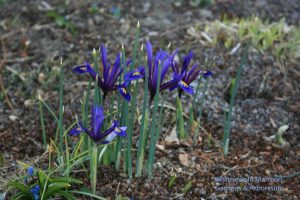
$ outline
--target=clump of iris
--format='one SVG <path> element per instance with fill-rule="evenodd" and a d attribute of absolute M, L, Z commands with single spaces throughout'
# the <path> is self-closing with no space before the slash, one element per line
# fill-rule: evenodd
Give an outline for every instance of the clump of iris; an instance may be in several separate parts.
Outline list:
<path fill-rule="evenodd" d="M 154 59 L 153 56 L 153 50 L 150 41 L 147 41 L 146 44 L 147 59 L 148 71 L 148 87 L 150 94 L 150 102 L 152 102 L 155 95 L 156 95 L 157 91 L 157 85 L 158 79 L 159 67 L 162 67 L 160 76 L 160 80 L 159 91 L 161 92 L 176 85 L 180 79 L 177 77 L 173 78 L 173 79 L 168 81 L 164 81 L 166 77 L 168 71 L 171 66 L 172 63 L 177 52 L 177 49 L 170 55 L 165 51 L 161 49 L 157 52 L 156 53 Z M 145 79 L 145 66 L 139 66 L 137 69 L 126 73 L 124 78 L 125 82 L 128 82 L 140 79 L 142 78 Z"/>

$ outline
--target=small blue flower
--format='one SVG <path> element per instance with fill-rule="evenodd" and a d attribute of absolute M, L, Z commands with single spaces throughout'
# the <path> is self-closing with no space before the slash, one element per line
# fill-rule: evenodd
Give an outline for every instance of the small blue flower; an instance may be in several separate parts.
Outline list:
<path fill-rule="evenodd" d="M 28 176 L 33 176 L 34 172 L 34 168 L 31 166 L 29 168 L 28 166 L 27 173 Z"/>
<path fill-rule="evenodd" d="M 97 143 L 99 142 L 105 144 L 110 142 L 118 135 L 122 137 L 126 137 L 126 127 L 119 127 L 118 124 L 119 124 L 117 120 L 113 122 L 111 126 L 105 131 L 101 132 L 101 130 L 105 117 L 103 113 L 103 109 L 101 106 L 95 105 L 92 107 L 91 120 L 91 129 L 88 130 L 87 128 L 83 127 L 82 121 L 78 121 L 77 126 L 76 124 L 75 128 L 71 129 L 69 133 L 70 136 L 76 136 L 83 132 L 84 132 L 90 136 L 93 141 Z"/>
<path fill-rule="evenodd" d="M 32 193 L 34 200 L 39 200 L 40 198 L 40 189 L 39 185 L 36 185 L 32 188 L 31 188 L 30 192 Z"/>

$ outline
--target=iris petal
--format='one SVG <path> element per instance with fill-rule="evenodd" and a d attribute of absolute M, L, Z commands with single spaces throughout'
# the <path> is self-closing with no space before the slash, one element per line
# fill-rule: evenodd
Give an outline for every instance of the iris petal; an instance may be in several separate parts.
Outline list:
<path fill-rule="evenodd" d="M 107 144 L 111 142 L 116 136 L 125 137 L 127 136 L 126 131 L 127 127 L 115 127 L 113 131 L 106 137 L 107 138 L 100 143 L 105 144 Z"/>
<path fill-rule="evenodd" d="M 124 79 L 126 82 L 131 81 L 137 80 L 144 77 L 144 67 L 140 67 L 139 69 L 131 71 L 132 72 L 127 72 L 124 77 Z"/>
<path fill-rule="evenodd" d="M 78 122 L 74 128 L 70 130 L 68 134 L 71 136 L 78 136 L 80 133 L 85 132 L 86 132 L 86 130 L 83 126 L 81 121 L 78 121 Z"/>
<path fill-rule="evenodd" d="M 151 72 L 152 64 L 152 56 L 153 58 L 152 46 L 149 40 L 146 42 L 146 44 L 147 58 L 147 62 L 149 70 L 149 79 L 152 75 L 152 70 Z"/>
<path fill-rule="evenodd" d="M 101 106 L 95 105 L 92 108 L 92 127 L 93 131 L 92 134 L 96 137 L 98 135 L 101 128 L 102 127 L 102 123 L 104 119 L 103 108 Z"/>
<path fill-rule="evenodd" d="M 126 89 L 126 88 L 122 86 L 118 86 L 118 89 L 121 95 L 128 101 L 132 100 L 131 99 L 131 97 L 129 93 Z"/>
<path fill-rule="evenodd" d="M 182 90 L 192 95 L 194 95 L 194 92 L 191 86 L 188 85 L 183 81 L 182 80 L 178 82 L 178 84 Z"/>
<path fill-rule="evenodd" d="M 203 77 L 206 78 L 213 75 L 214 74 L 210 71 L 203 70 L 202 73 L 203 73 Z"/>

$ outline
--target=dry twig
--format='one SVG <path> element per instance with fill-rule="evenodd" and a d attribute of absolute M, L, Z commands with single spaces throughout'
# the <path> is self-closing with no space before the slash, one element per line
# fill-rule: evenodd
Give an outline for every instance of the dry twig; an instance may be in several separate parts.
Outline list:
<path fill-rule="evenodd" d="M 2 77 L 1 70 L 4 65 L 6 61 L 6 48 L 4 43 L 4 39 L 1 37 L 0 36 L 0 40 L 2 44 L 3 57 L 0 63 L 0 88 L 3 93 L 5 102 L 6 102 L 10 109 L 14 109 L 12 104 L 8 97 L 8 95 L 6 93 L 5 88 Z"/>

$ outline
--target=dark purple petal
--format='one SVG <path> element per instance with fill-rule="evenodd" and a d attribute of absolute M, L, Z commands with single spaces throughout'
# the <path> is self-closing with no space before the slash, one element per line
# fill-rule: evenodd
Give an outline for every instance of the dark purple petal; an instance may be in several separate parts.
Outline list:
<path fill-rule="evenodd" d="M 172 54 L 164 61 L 161 74 L 161 83 L 162 83 L 170 66 L 174 63 L 174 58 L 178 50 L 177 48 L 173 53 L 174 54 Z"/>
<path fill-rule="evenodd" d="M 178 82 L 178 84 L 182 90 L 192 95 L 194 95 L 194 91 L 193 91 L 192 87 L 191 87 L 183 81 L 182 80 Z"/>
<path fill-rule="evenodd" d="M 152 65 L 152 56 L 153 58 L 152 46 L 149 40 L 146 42 L 147 59 L 147 60 L 149 71 L 149 77 L 153 76 L 152 75 L 152 71 L 151 73 L 152 69 L 151 71 Z"/>
<path fill-rule="evenodd" d="M 214 74 L 210 71 L 203 70 L 202 73 L 203 73 L 203 77 L 206 78 L 213 75 Z"/>
<path fill-rule="evenodd" d="M 169 91 L 173 91 L 174 89 L 178 88 L 178 84 L 177 84 L 175 85 L 174 85 L 170 87 L 169 86 Z"/>
<path fill-rule="evenodd" d="M 78 121 L 78 122 L 74 128 L 70 130 L 68 134 L 71 136 L 77 136 L 81 133 L 83 132 L 87 132 L 87 131 L 83 126 L 81 121 Z"/>
<path fill-rule="evenodd" d="M 75 73 L 80 74 L 87 73 L 88 71 L 87 67 L 85 66 L 87 65 L 81 65 L 74 67 L 72 71 Z"/>
<path fill-rule="evenodd" d="M 101 134 L 98 136 L 100 137 L 98 137 L 96 142 L 98 142 L 102 140 L 107 136 L 112 133 L 117 126 L 118 126 L 119 122 L 116 120 L 115 120 L 110 127 L 111 128 L 109 128 Z"/>
<path fill-rule="evenodd" d="M 91 118 L 92 124 L 92 131 L 93 129 L 92 134 L 95 136 L 93 137 L 97 137 L 97 136 L 101 130 L 102 125 L 104 118 L 103 109 L 102 107 L 97 105 L 93 105 L 92 110 Z"/>
<path fill-rule="evenodd" d="M 126 63 L 126 67 L 132 63 L 132 59 L 128 59 Z"/>
<path fill-rule="evenodd" d="M 74 68 L 73 69 L 72 71 L 78 74 L 89 73 L 95 80 L 96 76 L 96 73 L 87 61 L 85 64 L 86 65 L 81 65 Z"/>
<path fill-rule="evenodd" d="M 109 76 L 108 80 L 107 85 L 110 85 L 114 84 L 114 80 L 116 80 L 118 73 L 117 73 L 120 69 L 120 53 L 118 53 L 115 60 L 112 70 L 110 70 Z"/>
<path fill-rule="evenodd" d="M 177 85 L 180 80 L 180 76 L 179 78 L 173 79 L 172 80 L 165 83 L 160 86 L 160 91 L 162 91 L 166 89 L 173 88 L 174 86 L 178 86 Z"/>
<path fill-rule="evenodd" d="M 141 78 L 144 78 L 145 74 L 144 75 L 144 70 L 145 70 L 143 66 L 139 67 L 139 69 L 134 70 L 130 72 L 128 72 L 125 74 L 124 79 L 126 82 L 131 81 L 137 80 Z"/>
<path fill-rule="evenodd" d="M 189 80 L 190 80 L 190 76 L 194 73 L 195 73 L 195 69 L 196 70 L 198 66 L 199 65 L 195 64 L 188 73 L 185 79 L 186 81 Z M 199 71 L 196 72 L 199 74 Z"/>
<path fill-rule="evenodd" d="M 118 89 L 121 95 L 128 101 L 132 100 L 131 99 L 131 97 L 129 93 L 126 89 L 126 88 L 122 86 L 118 86 Z"/>
<path fill-rule="evenodd" d="M 182 66 L 181 73 L 182 73 L 187 70 L 188 67 L 193 56 L 193 52 L 194 51 L 190 50 L 189 54 L 185 56 Z"/>

